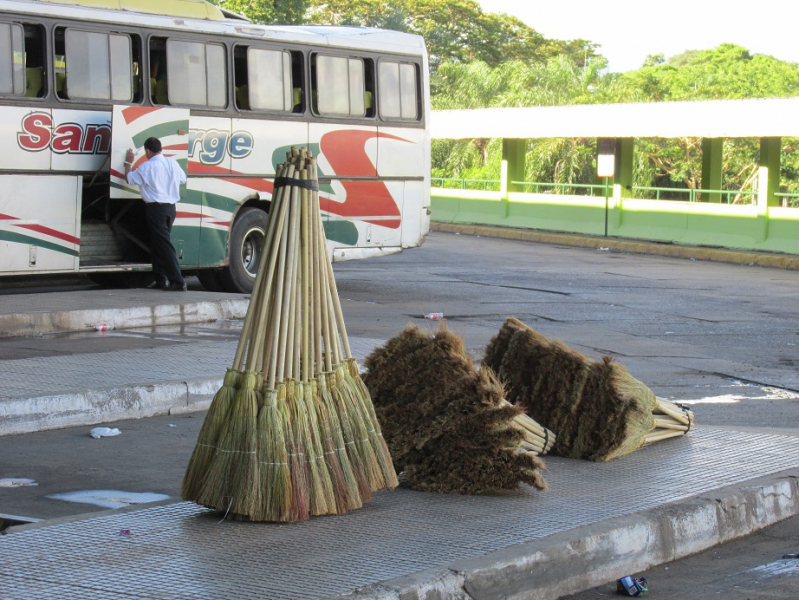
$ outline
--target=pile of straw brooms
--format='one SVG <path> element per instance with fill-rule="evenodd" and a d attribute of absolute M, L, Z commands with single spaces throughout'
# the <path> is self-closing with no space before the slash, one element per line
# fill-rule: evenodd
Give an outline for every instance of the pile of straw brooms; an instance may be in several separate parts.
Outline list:
<path fill-rule="evenodd" d="M 202 427 L 182 485 L 182 498 L 225 512 L 229 518 L 257 521 L 291 522 L 319 515 L 342 514 L 362 506 L 374 491 L 397 487 L 397 477 L 368 392 L 359 375 L 358 366 L 351 354 L 320 213 L 316 161 L 308 152 L 293 150 L 277 171 L 263 254 L 234 360 L 213 400 Z"/>
<path fill-rule="evenodd" d="M 477 370 L 465 352 L 461 338 L 442 326 L 437 333 L 410 326 L 369 355 L 365 362 L 369 372 L 364 376 L 396 466 L 412 488 L 455 493 L 475 493 L 515 488 L 522 481 L 543 490 L 546 484 L 538 471 L 544 467 L 538 456 L 546 453 L 603 462 L 629 453 L 644 445 L 687 433 L 695 425 L 692 411 L 654 396 L 652 391 L 609 357 L 597 362 L 556 341 L 547 338 L 511 317 L 487 346 L 482 366 Z"/>

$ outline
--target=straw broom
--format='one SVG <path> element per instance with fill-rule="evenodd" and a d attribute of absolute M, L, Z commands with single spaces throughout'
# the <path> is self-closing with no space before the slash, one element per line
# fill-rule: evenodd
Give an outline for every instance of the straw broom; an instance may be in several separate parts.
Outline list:
<path fill-rule="evenodd" d="M 407 327 L 383 346 L 374 350 L 366 359 L 367 372 L 363 381 L 370 391 L 391 453 L 407 484 L 416 489 L 441 492 L 470 494 L 516 488 L 521 481 L 545 490 L 546 484 L 539 471 L 545 467 L 538 457 L 555 437 L 523 414 L 521 407 L 512 405 L 504 399 L 504 387 L 489 369 L 476 369 L 466 352 L 460 337 L 448 331 L 443 326 L 434 334 L 413 326 Z"/>
<path fill-rule="evenodd" d="M 324 232 L 318 200 L 312 203 L 317 210 L 316 224 L 319 232 L 321 263 L 320 262 L 321 285 L 329 299 L 326 321 L 330 337 L 325 337 L 325 350 L 333 355 L 336 385 L 339 401 L 348 408 L 346 412 L 355 428 L 356 435 L 367 434 L 368 445 L 361 439 L 355 441 L 361 446 L 367 475 L 372 491 L 395 488 L 398 484 L 396 473 L 387 445 L 383 437 L 381 430 L 368 389 L 361 379 L 357 362 L 352 355 L 329 252 L 324 236 Z M 342 343 L 345 356 L 342 358 Z"/>
<path fill-rule="evenodd" d="M 633 451 L 643 445 L 685 433 L 693 427 L 693 415 L 659 399 L 644 384 L 632 377 L 623 366 L 606 357 L 596 362 L 556 340 L 550 340 L 513 318 L 507 320 L 486 349 L 484 363 L 495 370 L 508 387 L 510 400 L 524 404 L 530 416 L 559 435 L 552 450 L 553 454 L 605 462 Z"/>
<path fill-rule="evenodd" d="M 264 285 L 263 269 L 256 274 L 256 279 L 234 358 L 232 367 L 227 370 L 221 387 L 215 395 L 198 436 L 198 440 L 183 479 L 181 495 L 183 499 L 197 501 L 207 475 L 209 465 L 217 449 L 217 444 L 233 403 L 241 378 L 240 372 L 243 365 L 245 350 L 252 339 L 252 330 L 258 307 L 264 295 Z M 275 217 L 275 213 L 270 213 L 265 240 L 265 249 L 270 248 L 275 239 L 281 216 Z"/>
<path fill-rule="evenodd" d="M 229 519 L 290 522 L 317 515 L 342 514 L 361 505 L 371 497 L 372 490 L 390 487 L 389 473 L 397 481 L 389 455 L 378 458 L 382 439 L 372 422 L 373 408 L 355 393 L 358 383 L 344 374 L 340 337 L 346 336 L 326 244 L 319 208 L 317 190 L 315 162 L 310 154 L 293 150 L 285 164 L 278 167 L 265 244 L 265 260 L 261 263 L 232 368 L 216 398 L 213 411 L 187 471 L 184 487 L 192 493 L 186 498 L 225 512 Z"/>

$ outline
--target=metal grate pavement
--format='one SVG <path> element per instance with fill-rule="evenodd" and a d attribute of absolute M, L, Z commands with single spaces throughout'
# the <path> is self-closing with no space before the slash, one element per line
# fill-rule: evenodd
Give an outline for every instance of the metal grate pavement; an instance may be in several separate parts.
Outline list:
<path fill-rule="evenodd" d="M 379 494 L 363 508 L 341 517 L 324 517 L 293 525 L 253 524 L 221 521 L 219 514 L 185 502 L 32 529 L 0 537 L 0 552 L 4 567 L 0 577 L 0 594 L 4 599 L 77 598 L 316 599 L 347 593 L 357 587 L 386 580 L 578 527 L 629 514 L 796 467 L 799 462 L 799 438 L 699 429 L 686 437 L 659 443 L 607 464 L 558 458 L 547 458 L 549 490 L 541 493 L 528 487 L 503 495 L 467 497 L 416 492 L 404 489 Z M 122 529 L 130 529 L 130 535 L 119 535 Z"/>

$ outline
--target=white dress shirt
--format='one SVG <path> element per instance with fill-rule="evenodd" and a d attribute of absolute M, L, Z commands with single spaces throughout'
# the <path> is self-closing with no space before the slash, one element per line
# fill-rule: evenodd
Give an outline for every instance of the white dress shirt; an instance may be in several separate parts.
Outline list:
<path fill-rule="evenodd" d="M 186 175 L 175 159 L 166 157 L 159 153 L 154 155 L 134 170 L 128 173 L 127 178 L 128 183 L 139 186 L 143 200 L 148 203 L 162 203 L 175 204 L 180 200 L 180 185 L 186 182 Z"/>

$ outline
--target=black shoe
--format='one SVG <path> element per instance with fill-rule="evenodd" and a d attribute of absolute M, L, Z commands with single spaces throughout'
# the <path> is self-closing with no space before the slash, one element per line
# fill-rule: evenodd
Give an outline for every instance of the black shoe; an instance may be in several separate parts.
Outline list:
<path fill-rule="evenodd" d="M 169 284 L 166 281 L 162 282 L 155 281 L 146 286 L 146 289 L 159 289 L 163 290 L 168 287 Z"/>
<path fill-rule="evenodd" d="M 183 283 L 172 283 L 162 288 L 165 291 L 187 291 L 187 286 L 185 282 Z"/>

